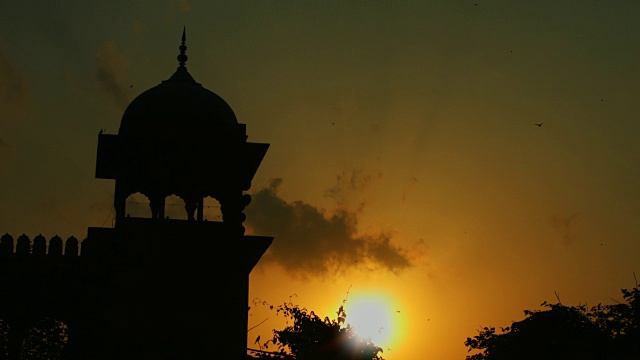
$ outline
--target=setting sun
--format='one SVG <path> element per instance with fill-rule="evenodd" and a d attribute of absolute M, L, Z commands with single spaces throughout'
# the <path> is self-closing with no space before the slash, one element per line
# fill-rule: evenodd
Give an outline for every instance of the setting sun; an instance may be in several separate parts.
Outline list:
<path fill-rule="evenodd" d="M 352 326 L 358 335 L 364 338 L 370 338 L 377 346 L 388 346 L 398 331 L 398 325 L 396 319 L 394 318 L 395 312 L 390 306 L 389 300 L 383 294 L 361 294 L 346 302 L 345 307 L 347 316 L 345 321 Z"/>

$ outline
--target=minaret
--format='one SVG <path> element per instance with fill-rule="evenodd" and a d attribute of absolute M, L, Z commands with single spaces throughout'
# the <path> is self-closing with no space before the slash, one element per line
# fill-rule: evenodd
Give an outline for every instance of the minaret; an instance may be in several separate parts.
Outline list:
<path fill-rule="evenodd" d="M 112 265 L 108 291 L 104 292 L 105 333 L 112 344 L 106 354 L 121 359 L 240 359 L 246 356 L 246 341 L 249 274 L 274 238 L 245 235 L 243 211 L 252 198 L 245 192 L 250 189 L 253 178 L 270 144 L 247 142 L 246 124 L 239 123 L 231 107 L 219 96 L 196 82 L 186 68 L 186 30 L 184 28 L 176 72 L 167 79 L 136 97 L 125 110 L 117 134 L 99 133 L 96 169 L 96 178 L 115 180 L 114 202 L 115 212 L 115 228 L 90 228 L 82 252 Z M 149 199 L 151 218 L 126 217 L 126 198 L 138 191 Z M 165 218 L 165 197 L 175 194 L 184 200 L 187 221 Z M 204 221 L 203 199 L 210 196 L 221 204 L 222 221 Z"/>

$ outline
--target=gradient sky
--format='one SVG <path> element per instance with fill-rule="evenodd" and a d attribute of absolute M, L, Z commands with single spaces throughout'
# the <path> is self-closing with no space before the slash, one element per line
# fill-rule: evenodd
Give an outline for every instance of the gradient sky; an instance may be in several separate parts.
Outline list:
<path fill-rule="evenodd" d="M 276 237 L 274 243 L 250 276 L 250 314 L 248 339 L 266 338 L 283 323 L 266 305 L 291 301 L 332 318 L 344 299 L 383 298 L 391 310 L 396 326 L 383 354 L 387 360 L 465 359 L 464 340 L 483 326 L 507 326 L 558 295 L 565 305 L 621 302 L 621 289 L 633 287 L 640 272 L 640 21 L 640 1 L 534 1 L 481 0 L 393 1 L 245 1 L 147 0 L 96 2 L 27 0 L 0 4 L 0 233 L 84 238 L 88 226 L 111 226 L 113 182 L 94 178 L 98 132 L 117 133 L 122 113 L 134 96 L 168 78 L 175 71 L 182 26 L 187 26 L 187 69 L 196 80 L 225 99 L 246 126 L 250 141 L 272 144 L 252 184 L 253 201 L 246 210 L 249 233 Z"/>

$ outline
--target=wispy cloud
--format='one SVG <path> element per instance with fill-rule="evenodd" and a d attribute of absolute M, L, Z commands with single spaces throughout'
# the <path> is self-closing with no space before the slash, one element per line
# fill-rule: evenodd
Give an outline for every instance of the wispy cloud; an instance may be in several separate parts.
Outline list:
<path fill-rule="evenodd" d="M 177 5 L 180 10 L 184 12 L 190 12 L 192 8 L 191 4 L 189 0 L 176 0 Z"/>
<path fill-rule="evenodd" d="M 31 93 L 26 76 L 13 61 L 6 52 L 2 41 L 0 41 L 0 168 L 3 168 L 7 157 L 14 147 L 6 135 L 6 129 L 10 124 L 18 119 L 20 115 L 25 114 L 28 110 L 31 98 Z"/>
<path fill-rule="evenodd" d="M 9 157 L 14 148 L 14 146 L 7 141 L 3 135 L 1 131 L 0 134 L 0 172 L 4 171 L 6 168 L 6 164 Z"/>
<path fill-rule="evenodd" d="M 401 199 L 404 203 L 407 199 L 408 195 L 416 190 L 418 182 L 418 178 L 416 177 L 411 177 L 406 185 L 403 186 Z"/>
<path fill-rule="evenodd" d="M 352 170 L 342 172 L 336 176 L 336 184 L 325 191 L 325 196 L 329 197 L 335 200 L 340 207 L 349 206 L 354 200 L 354 194 L 362 194 L 366 188 L 370 188 L 374 181 L 382 177 L 382 173 L 380 172 L 373 174 L 368 173 L 360 169 L 350 169 Z M 360 209 L 364 204 L 361 200 L 356 206 Z"/>
<path fill-rule="evenodd" d="M 107 41 L 98 48 L 95 53 L 95 59 L 97 63 L 96 73 L 96 80 L 101 90 L 115 103 L 119 110 L 124 110 L 131 100 L 130 94 L 128 91 L 129 85 L 125 81 L 125 75 L 130 63 L 129 59 L 126 55 L 119 51 L 114 41 Z"/>
<path fill-rule="evenodd" d="M 550 220 L 551 225 L 558 235 L 562 238 L 564 245 L 568 246 L 573 244 L 576 239 L 576 235 L 573 228 L 572 221 L 580 214 L 576 213 L 568 217 L 564 216 L 552 216 Z"/>
<path fill-rule="evenodd" d="M 134 19 L 132 22 L 131 27 L 133 35 L 134 34 L 139 34 L 149 29 L 149 24 L 144 21 L 140 19 Z"/>
<path fill-rule="evenodd" d="M 273 244 L 263 259 L 267 262 L 279 263 L 293 277 L 303 278 L 328 275 L 363 266 L 387 270 L 397 274 L 413 266 L 413 259 L 409 251 L 395 244 L 391 233 L 383 232 L 372 234 L 359 234 L 357 230 L 359 212 L 339 206 L 336 210 L 329 212 L 302 201 L 289 202 L 279 197 L 278 190 L 284 180 L 278 178 L 271 181 L 269 186 L 261 189 L 252 195 L 252 201 L 245 211 L 247 218 L 246 225 L 256 233 L 275 237 Z M 358 181 L 348 181 L 349 186 L 358 186 Z M 337 191 L 329 191 L 331 195 Z"/>

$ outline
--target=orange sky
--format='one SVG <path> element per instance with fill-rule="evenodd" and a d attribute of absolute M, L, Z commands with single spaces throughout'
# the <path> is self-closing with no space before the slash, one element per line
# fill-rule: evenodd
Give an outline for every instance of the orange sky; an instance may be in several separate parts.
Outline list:
<path fill-rule="evenodd" d="M 0 2 L 0 233 L 84 237 L 88 226 L 111 226 L 113 182 L 94 178 L 98 130 L 116 134 L 124 108 L 136 96 L 174 73 L 182 27 L 187 25 L 188 70 L 197 81 L 227 100 L 252 141 L 272 144 L 254 180 L 246 225 L 253 234 L 275 236 L 274 244 L 251 274 L 250 298 L 276 305 L 290 300 L 331 318 L 346 296 L 385 296 L 401 334 L 384 346 L 386 360 L 465 359 L 464 340 L 482 326 L 504 326 L 523 318 L 523 309 L 537 309 L 543 301 L 554 301 L 556 291 L 565 304 L 604 303 L 622 299 L 620 289 L 634 287 L 634 273 L 640 276 L 640 191 L 639 97 L 640 93 L 640 3 L 629 1 L 539 1 L 528 4 L 510 1 L 366 1 L 332 2 L 258 1 L 213 2 L 136 0 L 102 3 L 80 2 Z M 264 340 L 282 320 L 257 304 L 250 312 L 249 344 L 260 334 Z"/>

